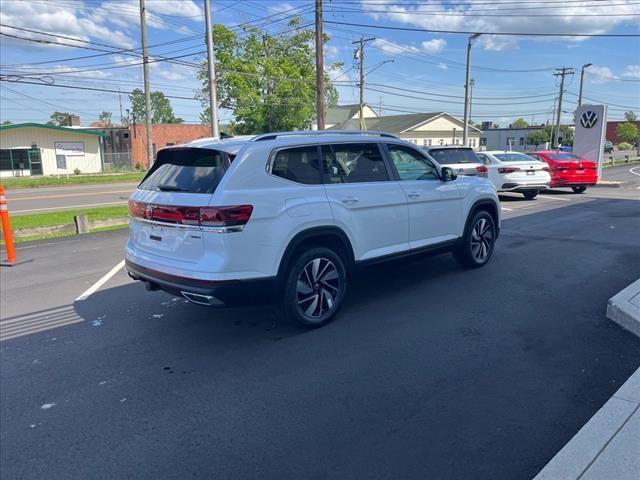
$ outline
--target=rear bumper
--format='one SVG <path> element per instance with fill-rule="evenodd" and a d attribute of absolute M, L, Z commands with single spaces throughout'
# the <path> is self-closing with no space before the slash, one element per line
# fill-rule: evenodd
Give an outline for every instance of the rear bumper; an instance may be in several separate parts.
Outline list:
<path fill-rule="evenodd" d="M 215 307 L 249 305 L 272 303 L 277 293 L 275 277 L 235 280 L 222 280 L 218 281 L 197 279 L 178 276 L 147 268 L 134 263 L 129 260 L 124 260 L 129 275 L 132 279 L 144 282 L 148 290 L 162 290 L 174 295 L 186 298 L 194 303 Z"/>
<path fill-rule="evenodd" d="M 499 190 L 501 192 L 516 192 L 535 191 L 544 189 L 549 188 L 550 184 L 545 182 L 535 183 L 513 182 L 509 182 L 503 184 Z"/>
<path fill-rule="evenodd" d="M 575 186 L 584 186 L 595 185 L 598 179 L 597 175 L 566 175 L 556 175 L 552 176 L 551 183 L 550 187 Z"/>

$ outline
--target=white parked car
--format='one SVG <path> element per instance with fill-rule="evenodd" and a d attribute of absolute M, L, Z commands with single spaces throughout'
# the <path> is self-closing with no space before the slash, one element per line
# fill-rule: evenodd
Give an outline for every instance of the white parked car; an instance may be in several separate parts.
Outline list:
<path fill-rule="evenodd" d="M 487 177 L 488 169 L 478 157 L 471 147 L 451 145 L 452 146 L 440 146 L 422 147 L 428 154 L 432 158 L 441 166 L 445 166 L 450 168 L 459 175 Z"/>
<path fill-rule="evenodd" d="M 488 178 L 495 186 L 498 192 L 515 192 L 522 193 L 526 199 L 534 199 L 542 189 L 549 188 L 551 180 L 548 165 L 524 153 L 509 151 L 486 151 L 475 154 L 481 159 L 488 169 Z"/>
<path fill-rule="evenodd" d="M 260 135 L 243 141 L 228 140 L 183 145 L 161 149 L 154 164 L 130 198 L 130 236 L 126 246 L 126 267 L 131 278 L 145 282 L 147 290 L 165 290 L 198 304 L 210 306 L 245 304 L 262 300 L 280 303 L 286 316 L 308 327 L 316 327 L 331 321 L 343 302 L 350 273 L 359 266 L 416 253 L 452 251 L 465 266 L 481 267 L 490 260 L 500 228 L 500 207 L 495 188 L 486 179 L 456 176 L 449 168 L 439 168 L 415 146 L 388 134 L 372 132 L 297 132 Z"/>

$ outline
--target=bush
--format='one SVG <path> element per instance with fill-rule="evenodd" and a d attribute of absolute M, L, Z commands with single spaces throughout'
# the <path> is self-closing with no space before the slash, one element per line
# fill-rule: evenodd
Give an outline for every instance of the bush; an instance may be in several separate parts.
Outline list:
<path fill-rule="evenodd" d="M 141 163 L 140 162 L 136 162 L 134 168 L 135 170 L 139 171 L 143 169 L 143 167 Z"/>
<path fill-rule="evenodd" d="M 81 170 L 79 168 L 75 168 L 73 172 L 74 172 L 75 175 L 79 175 L 81 174 Z"/>
<path fill-rule="evenodd" d="M 625 142 L 621 142 L 615 147 L 619 150 L 630 150 L 634 147 L 629 143 Z"/>

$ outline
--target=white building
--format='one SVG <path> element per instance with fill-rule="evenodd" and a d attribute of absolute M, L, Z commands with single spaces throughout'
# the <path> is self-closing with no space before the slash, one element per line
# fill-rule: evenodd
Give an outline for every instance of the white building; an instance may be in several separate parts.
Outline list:
<path fill-rule="evenodd" d="M 429 113 L 416 113 L 365 118 L 366 129 L 390 133 L 420 146 L 457 145 L 462 145 L 463 131 L 463 121 L 445 112 L 433 112 Z M 357 109 L 355 117 L 326 128 L 344 130 L 359 130 L 359 122 Z M 470 125 L 468 129 L 469 139 L 469 146 L 478 149 L 481 131 Z"/>
<path fill-rule="evenodd" d="M 78 170 L 81 174 L 89 173 L 100 173 L 103 169 L 102 132 L 78 128 L 62 127 L 45 124 L 31 123 L 0 125 L 0 176 L 4 177 L 17 176 L 71 174 Z"/>
<path fill-rule="evenodd" d="M 482 150 L 503 150 L 518 151 L 533 150 L 537 146 L 528 144 L 528 138 L 531 133 L 542 130 L 545 126 L 531 126 L 522 128 L 492 128 L 483 130 L 480 139 L 480 145 Z M 547 148 L 545 143 L 541 148 Z"/>

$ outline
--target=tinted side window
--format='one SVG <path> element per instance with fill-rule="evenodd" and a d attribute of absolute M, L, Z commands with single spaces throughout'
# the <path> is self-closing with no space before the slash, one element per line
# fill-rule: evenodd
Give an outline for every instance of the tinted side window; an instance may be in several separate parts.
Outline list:
<path fill-rule="evenodd" d="M 273 161 L 271 172 L 273 175 L 299 183 L 306 184 L 321 184 L 321 178 L 317 150 L 317 146 L 312 145 L 308 146 L 283 149 L 277 152 Z"/>
<path fill-rule="evenodd" d="M 384 161 L 377 144 L 373 143 L 360 143 L 358 144 L 342 144 L 326 145 L 322 146 L 323 158 L 323 169 L 326 183 L 353 183 L 386 181 L 390 179 Z"/>
<path fill-rule="evenodd" d="M 392 144 L 388 144 L 387 147 L 390 157 L 398 172 L 400 180 L 414 180 L 435 179 L 439 178 L 436 168 L 425 158 L 417 152 L 409 148 L 402 146 Z"/>

